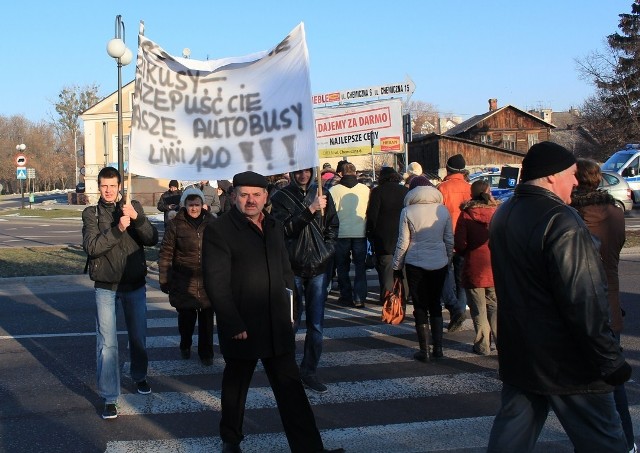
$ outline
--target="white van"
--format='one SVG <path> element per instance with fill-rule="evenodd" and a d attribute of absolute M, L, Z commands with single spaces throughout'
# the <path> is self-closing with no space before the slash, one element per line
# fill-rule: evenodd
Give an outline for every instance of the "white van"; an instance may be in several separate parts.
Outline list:
<path fill-rule="evenodd" d="M 624 149 L 617 151 L 605 162 L 601 166 L 602 170 L 616 173 L 622 176 L 628 183 L 632 191 L 632 198 L 634 203 L 640 203 L 640 144 L 627 144 Z"/>

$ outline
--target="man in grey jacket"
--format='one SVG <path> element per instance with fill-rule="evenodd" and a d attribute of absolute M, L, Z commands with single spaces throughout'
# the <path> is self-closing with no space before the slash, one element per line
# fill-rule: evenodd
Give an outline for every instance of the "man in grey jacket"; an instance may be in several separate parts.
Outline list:
<path fill-rule="evenodd" d="M 123 203 L 118 200 L 121 186 L 121 175 L 114 167 L 105 167 L 97 174 L 100 197 L 97 205 L 86 207 L 82 214 L 83 226 L 83 247 L 88 256 L 87 265 L 91 280 L 95 281 L 96 309 L 97 363 L 97 382 L 98 392 L 105 402 L 102 419 L 114 419 L 118 415 L 116 403 L 120 392 L 120 380 L 116 318 L 117 305 L 121 304 L 125 315 L 131 355 L 131 376 L 136 385 L 137 393 L 150 394 L 151 390 L 146 380 L 148 361 L 146 349 L 146 275 L 147 271 L 144 246 L 154 246 L 158 241 L 158 231 L 147 219 L 139 202 Z"/>
<path fill-rule="evenodd" d="M 522 163 L 522 180 L 515 190 L 515 195 L 495 212 L 490 228 L 490 244 L 495 286 L 498 301 L 499 363 L 500 377 L 503 382 L 502 406 L 494 421 L 488 448 L 489 452 L 532 452 L 550 409 L 554 411 L 577 452 L 627 452 L 627 444 L 613 398 L 613 386 L 623 384 L 631 376 L 631 368 L 624 358 L 609 325 L 606 279 L 599 252 L 585 224 L 576 211 L 567 205 L 571 200 L 572 189 L 577 185 L 575 156 L 561 146 L 547 141 L 531 146 Z"/>

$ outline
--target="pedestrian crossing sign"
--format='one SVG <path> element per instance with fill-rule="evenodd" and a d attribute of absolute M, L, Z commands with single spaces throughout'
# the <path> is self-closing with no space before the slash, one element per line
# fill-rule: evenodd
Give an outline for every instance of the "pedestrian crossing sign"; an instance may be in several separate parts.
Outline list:
<path fill-rule="evenodd" d="M 27 171 L 26 167 L 17 167 L 17 179 L 20 180 L 26 180 L 27 178 Z"/>

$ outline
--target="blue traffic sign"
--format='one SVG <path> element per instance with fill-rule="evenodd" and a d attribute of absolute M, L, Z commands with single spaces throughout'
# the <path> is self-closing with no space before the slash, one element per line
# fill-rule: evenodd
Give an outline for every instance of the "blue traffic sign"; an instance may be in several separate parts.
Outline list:
<path fill-rule="evenodd" d="M 27 178 L 27 171 L 26 167 L 21 167 L 17 168 L 17 179 L 20 180 L 26 180 Z"/>

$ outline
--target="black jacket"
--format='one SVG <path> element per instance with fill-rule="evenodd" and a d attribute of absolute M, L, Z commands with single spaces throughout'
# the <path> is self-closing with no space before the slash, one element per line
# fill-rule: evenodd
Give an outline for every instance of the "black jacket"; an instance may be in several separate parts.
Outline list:
<path fill-rule="evenodd" d="M 516 188 L 514 196 L 497 210 L 490 225 L 490 247 L 498 305 L 498 344 L 500 377 L 504 382 L 533 393 L 552 394 L 599 393 L 613 391 L 602 379 L 623 365 L 624 359 L 609 326 L 606 278 L 599 253 L 586 226 L 576 211 L 564 203 L 553 193 L 543 188 L 521 184 Z"/>
<path fill-rule="evenodd" d="M 203 241 L 203 277 L 206 291 L 216 315 L 220 348 L 224 357 L 244 359 L 254 359 L 278 356 L 296 350 L 291 319 L 291 304 L 286 288 L 293 289 L 294 280 L 285 246 L 282 224 L 268 214 L 265 215 L 262 232 L 254 225 L 234 206 L 230 211 L 207 225 Z M 233 336 L 247 331 L 247 340 L 233 340 Z"/>
<path fill-rule="evenodd" d="M 379 185 L 371 190 L 366 215 L 366 234 L 369 241 L 372 245 L 374 253 L 378 255 L 394 255 L 399 234 L 399 223 L 401 211 L 404 207 L 404 198 L 408 192 L 408 188 L 393 181 L 389 181 Z"/>
<path fill-rule="evenodd" d="M 307 191 L 300 187 L 292 177 L 290 184 L 272 194 L 271 199 L 272 206 L 271 211 L 272 215 L 283 223 L 291 265 L 295 275 L 302 277 L 312 277 L 324 273 L 335 252 L 335 244 L 338 234 L 339 222 L 334 202 L 329 192 L 322 192 L 327 198 L 327 204 L 323 216 L 319 210 L 312 214 L 307 208 L 314 200 L 317 194 L 317 185 L 312 183 Z"/>
<path fill-rule="evenodd" d="M 165 226 L 167 225 L 169 220 L 168 218 L 170 211 L 178 211 L 179 209 L 180 200 L 182 195 L 182 191 L 180 190 L 172 191 L 167 189 L 161 196 L 157 204 L 157 208 L 159 211 L 164 213 L 164 222 Z M 168 206 L 175 205 L 173 209 Z"/>
<path fill-rule="evenodd" d="M 95 281 L 95 287 L 123 291 L 131 291 L 144 285 L 147 270 L 144 247 L 156 245 L 158 241 L 158 232 L 145 215 L 142 207 L 139 202 L 133 200 L 132 204 L 138 213 L 136 220 L 132 220 L 130 225 L 123 233 L 119 230 L 118 225 L 122 212 L 119 204 L 108 204 L 100 200 L 97 205 L 85 208 L 82 214 L 83 226 L 83 248 L 89 257 L 89 272 L 91 280 Z"/>

